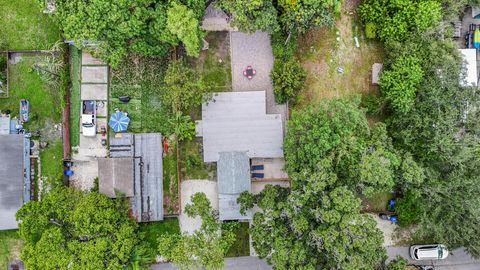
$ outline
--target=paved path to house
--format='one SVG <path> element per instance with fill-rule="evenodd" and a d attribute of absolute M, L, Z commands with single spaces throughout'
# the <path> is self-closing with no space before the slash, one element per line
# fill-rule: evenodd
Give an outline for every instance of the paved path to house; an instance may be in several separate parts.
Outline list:
<path fill-rule="evenodd" d="M 200 228 L 202 221 L 200 217 L 192 218 L 187 216 L 184 212 L 185 206 L 191 202 L 191 196 L 198 192 L 202 192 L 206 194 L 207 198 L 210 200 L 212 207 L 216 210 L 218 210 L 218 199 L 217 182 L 212 181 L 208 180 L 186 180 L 181 183 L 181 207 L 182 211 L 179 217 L 180 230 L 185 233 L 192 234 L 196 230 Z"/>
<path fill-rule="evenodd" d="M 256 257 L 246 256 L 245 257 L 241 257 L 225 258 L 225 264 L 223 269 L 236 270 L 270 270 L 273 268 L 264 261 Z M 168 263 L 158 263 L 160 264 L 155 264 L 150 267 L 150 269 L 155 270 L 178 270 L 178 268 Z"/>
<path fill-rule="evenodd" d="M 287 114 L 287 107 L 285 104 L 279 105 L 275 103 L 272 84 L 270 78 L 270 73 L 272 69 L 274 60 L 270 40 L 270 36 L 266 33 L 258 31 L 256 33 L 250 34 L 239 32 L 231 32 L 230 37 L 232 72 L 232 85 L 233 91 L 266 91 L 266 100 L 267 104 L 266 111 L 269 114 L 281 114 L 284 124 Z M 256 71 L 256 75 L 250 80 L 243 75 L 243 72 L 247 66 L 252 66 Z"/>
<path fill-rule="evenodd" d="M 74 174 L 70 179 L 70 184 L 75 187 L 82 190 L 88 190 L 94 187 L 94 180 L 98 175 L 97 157 L 106 157 L 108 153 L 107 148 L 101 144 L 102 138 L 106 138 L 101 135 L 101 127 L 107 127 L 108 81 L 108 65 L 102 61 L 94 57 L 86 52 L 82 52 L 81 67 L 81 87 L 80 92 L 81 100 L 95 100 L 97 104 L 96 110 L 97 114 L 96 123 L 97 133 L 95 137 L 86 137 L 80 134 L 80 140 L 78 148 L 74 150 L 73 157 L 73 166 Z"/>

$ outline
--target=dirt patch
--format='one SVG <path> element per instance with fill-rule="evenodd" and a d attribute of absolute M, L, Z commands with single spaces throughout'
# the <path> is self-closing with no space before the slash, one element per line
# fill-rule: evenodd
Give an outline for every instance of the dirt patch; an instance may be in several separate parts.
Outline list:
<path fill-rule="evenodd" d="M 299 45 L 298 56 L 307 72 L 306 86 L 299 99 L 299 107 L 318 102 L 322 99 L 344 96 L 356 93 L 376 92 L 371 83 L 371 67 L 374 62 L 383 62 L 384 54 L 381 44 L 375 41 L 366 40 L 357 15 L 355 11 L 359 1 L 346 1 L 340 17 L 333 28 L 323 28 L 310 31 L 299 39 Z M 357 49 L 355 37 L 357 37 L 359 46 Z"/>
<path fill-rule="evenodd" d="M 23 248 L 23 241 L 19 239 L 11 239 L 8 241 L 9 251 L 9 259 L 12 260 L 20 260 L 21 251 Z"/>

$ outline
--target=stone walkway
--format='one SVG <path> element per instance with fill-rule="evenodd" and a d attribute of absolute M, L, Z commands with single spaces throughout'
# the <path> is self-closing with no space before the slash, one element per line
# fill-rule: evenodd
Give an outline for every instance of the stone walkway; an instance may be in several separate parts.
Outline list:
<path fill-rule="evenodd" d="M 284 104 L 276 104 L 274 97 L 272 83 L 270 77 L 270 73 L 272 69 L 274 59 L 270 42 L 270 38 L 268 34 L 263 32 L 257 31 L 256 33 L 250 34 L 239 32 L 231 32 L 230 37 L 232 72 L 232 83 L 233 91 L 266 91 L 266 99 L 267 105 L 266 110 L 267 114 L 281 114 L 284 125 L 287 118 L 287 106 Z M 243 75 L 243 72 L 247 66 L 252 66 L 256 71 L 256 75 L 250 80 Z"/>

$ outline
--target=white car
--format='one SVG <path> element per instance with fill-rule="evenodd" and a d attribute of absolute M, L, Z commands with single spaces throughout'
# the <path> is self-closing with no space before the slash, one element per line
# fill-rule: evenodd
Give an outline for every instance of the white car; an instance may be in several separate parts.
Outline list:
<path fill-rule="evenodd" d="M 92 137 L 96 136 L 96 102 L 92 100 L 86 100 L 82 102 L 82 111 L 81 120 L 82 132 L 83 136 Z"/>
<path fill-rule="evenodd" d="M 428 244 L 426 245 L 414 245 L 410 247 L 410 255 L 413 260 L 439 260 L 444 259 L 447 257 L 449 253 L 445 245 L 439 244 Z"/>

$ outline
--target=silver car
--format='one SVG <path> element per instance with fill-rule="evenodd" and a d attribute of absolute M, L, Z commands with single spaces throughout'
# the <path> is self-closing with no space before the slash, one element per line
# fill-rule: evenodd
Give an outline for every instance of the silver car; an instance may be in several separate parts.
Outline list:
<path fill-rule="evenodd" d="M 428 244 L 426 245 L 414 245 L 410 247 L 410 255 L 413 260 L 437 260 L 444 259 L 447 257 L 449 253 L 445 245 L 439 244 Z"/>

